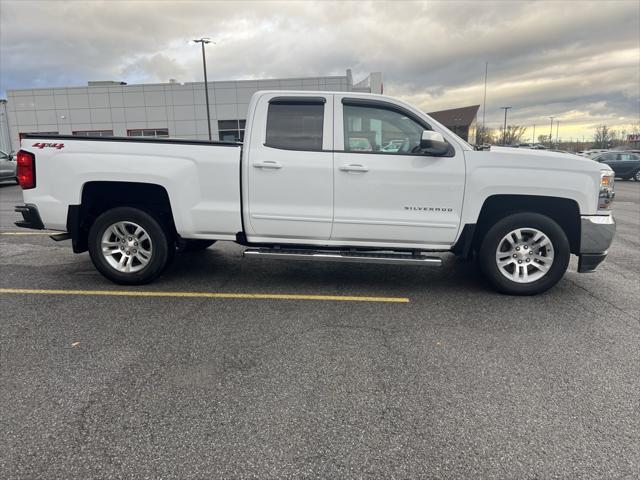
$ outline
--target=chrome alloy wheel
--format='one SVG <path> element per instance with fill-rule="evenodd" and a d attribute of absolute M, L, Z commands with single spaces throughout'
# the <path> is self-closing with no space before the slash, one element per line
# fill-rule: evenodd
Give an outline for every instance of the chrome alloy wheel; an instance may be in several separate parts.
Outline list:
<path fill-rule="evenodd" d="M 636 181 L 640 182 L 640 170 L 638 170 L 634 175 L 633 177 L 635 181 Z"/>
<path fill-rule="evenodd" d="M 150 262 L 153 252 L 153 246 L 150 238 L 147 232 L 138 224 L 128 221 L 122 221 L 113 224 L 105 230 L 102 236 L 101 245 L 103 257 L 111 267 L 120 272 L 127 273 L 134 273 L 143 269 Z"/>
<path fill-rule="evenodd" d="M 500 272 L 509 280 L 519 283 L 530 283 L 538 280 L 547 274 L 553 263 L 554 257 L 553 245 L 547 235 L 534 228 L 520 228 L 510 232 L 502 238 L 496 251 L 496 263 Z"/>

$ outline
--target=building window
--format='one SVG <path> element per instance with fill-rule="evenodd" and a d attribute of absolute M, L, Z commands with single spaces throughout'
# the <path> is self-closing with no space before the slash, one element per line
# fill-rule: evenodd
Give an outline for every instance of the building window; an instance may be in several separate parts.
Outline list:
<path fill-rule="evenodd" d="M 20 132 L 19 134 L 19 138 L 21 141 L 24 137 L 24 136 L 28 134 L 29 135 L 57 135 L 60 133 L 56 131 L 54 132 Z"/>
<path fill-rule="evenodd" d="M 219 139 L 222 141 L 229 141 L 242 142 L 244 139 L 244 135 L 246 120 L 219 120 L 218 125 Z"/>
<path fill-rule="evenodd" d="M 133 137 L 149 137 L 164 138 L 169 137 L 169 133 L 168 128 L 155 128 L 150 129 L 133 129 L 127 130 L 127 135 Z"/>
<path fill-rule="evenodd" d="M 74 136 L 97 137 L 112 137 L 113 135 L 113 130 L 85 130 L 81 131 L 74 131 L 72 132 Z"/>
<path fill-rule="evenodd" d="M 297 150 L 312 150 L 317 151 L 322 150 L 324 104 L 313 102 L 308 103 L 284 101 L 280 103 L 270 103 L 267 117 L 266 136 L 266 145 L 270 147 Z"/>

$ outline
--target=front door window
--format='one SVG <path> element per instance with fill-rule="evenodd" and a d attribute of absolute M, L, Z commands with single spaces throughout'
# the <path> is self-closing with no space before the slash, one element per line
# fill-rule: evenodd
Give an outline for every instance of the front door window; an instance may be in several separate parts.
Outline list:
<path fill-rule="evenodd" d="M 348 105 L 344 105 L 344 119 L 345 151 L 350 152 L 374 152 L 386 154 L 407 154 L 414 153 L 419 149 L 422 133 L 425 128 L 404 114 L 390 109 L 376 107 Z"/>

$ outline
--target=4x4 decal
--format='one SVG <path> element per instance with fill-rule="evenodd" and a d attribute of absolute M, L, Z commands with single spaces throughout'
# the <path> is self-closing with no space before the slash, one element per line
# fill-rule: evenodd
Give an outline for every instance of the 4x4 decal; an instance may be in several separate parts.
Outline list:
<path fill-rule="evenodd" d="M 32 145 L 32 146 L 40 149 L 47 147 L 59 149 L 65 148 L 63 143 L 47 143 L 37 142 Z"/>

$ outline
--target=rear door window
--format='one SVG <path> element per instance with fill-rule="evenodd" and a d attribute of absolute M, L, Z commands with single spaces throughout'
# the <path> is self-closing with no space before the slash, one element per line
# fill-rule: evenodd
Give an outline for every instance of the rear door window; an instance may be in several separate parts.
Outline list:
<path fill-rule="evenodd" d="M 324 103 L 292 101 L 285 100 L 269 103 L 266 128 L 266 141 L 265 146 L 293 150 L 316 151 L 322 151 L 324 112 Z"/>

